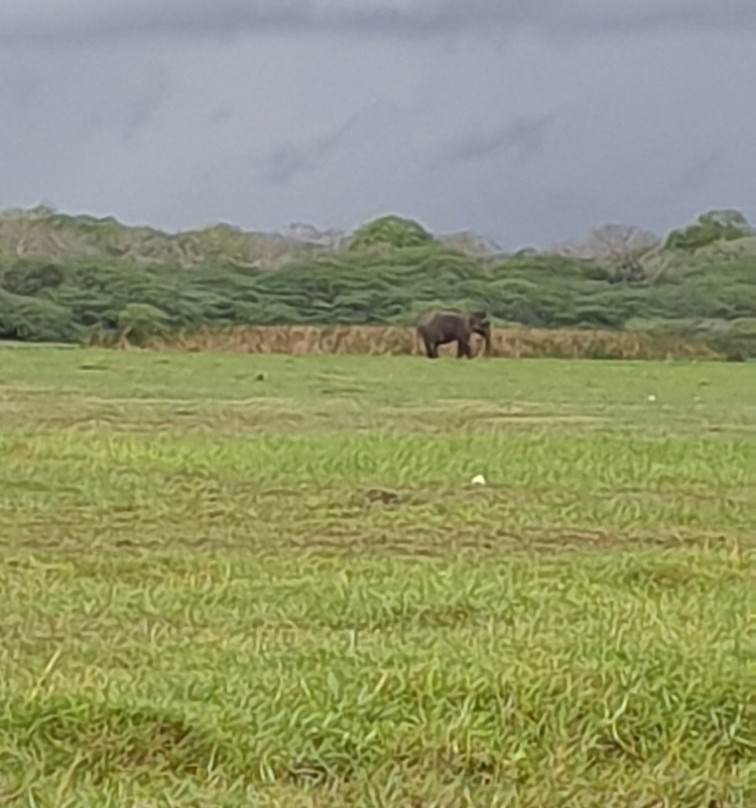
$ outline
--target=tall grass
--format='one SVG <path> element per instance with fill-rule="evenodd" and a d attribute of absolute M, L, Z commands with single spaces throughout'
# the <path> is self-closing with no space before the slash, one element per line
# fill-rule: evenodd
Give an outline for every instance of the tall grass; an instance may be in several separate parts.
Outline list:
<path fill-rule="evenodd" d="M 153 337 L 146 340 L 144 346 L 158 350 L 167 350 L 309 355 L 335 354 L 392 355 L 420 355 L 425 352 L 413 328 L 380 326 L 260 326 L 202 330 L 163 337 Z M 587 330 L 556 330 L 516 328 L 494 329 L 492 340 L 492 356 L 514 358 L 552 357 L 557 358 L 632 359 L 714 359 L 720 356 L 704 344 L 673 337 L 627 332 Z M 456 344 L 441 347 L 441 354 L 456 354 Z M 482 341 L 476 337 L 472 341 L 477 354 L 482 353 Z M 97 345 L 101 338 L 95 337 L 90 344 Z"/>

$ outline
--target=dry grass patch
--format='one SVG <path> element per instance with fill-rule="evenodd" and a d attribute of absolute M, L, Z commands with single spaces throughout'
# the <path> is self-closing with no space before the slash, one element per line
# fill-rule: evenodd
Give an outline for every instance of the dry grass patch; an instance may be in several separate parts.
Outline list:
<path fill-rule="evenodd" d="M 291 326 L 234 327 L 223 329 L 210 329 L 147 340 L 145 346 L 153 349 L 207 352 L 232 352 L 262 354 L 325 355 L 329 354 L 382 355 L 423 355 L 423 350 L 413 328 L 381 326 Z M 494 357 L 524 358 L 663 359 L 716 359 L 720 356 L 707 346 L 672 337 L 654 336 L 642 333 L 587 330 L 557 330 L 516 328 L 494 329 L 491 352 Z M 456 345 L 441 347 L 442 355 L 456 355 Z M 128 343 L 121 341 L 119 347 L 130 347 Z M 482 344 L 477 344 L 477 353 L 482 352 Z"/>

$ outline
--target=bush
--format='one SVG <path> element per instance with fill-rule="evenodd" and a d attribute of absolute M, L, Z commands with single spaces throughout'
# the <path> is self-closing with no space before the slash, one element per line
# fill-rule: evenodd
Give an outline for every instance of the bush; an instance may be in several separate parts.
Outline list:
<path fill-rule="evenodd" d="M 77 342 L 85 336 L 85 329 L 71 317 L 70 310 L 49 300 L 10 294 L 0 290 L 0 339 L 39 342 Z"/>
<path fill-rule="evenodd" d="M 144 344 L 148 339 L 165 335 L 169 331 L 170 321 L 165 312 L 149 304 L 137 303 L 130 303 L 118 314 L 117 323 L 120 338 L 139 345 Z"/>
<path fill-rule="evenodd" d="M 717 241 L 729 241 L 753 235 L 754 231 L 743 213 L 735 210 L 714 210 L 700 215 L 695 223 L 683 229 L 671 231 L 665 242 L 665 249 L 675 249 L 694 250 L 708 245 Z"/>
<path fill-rule="evenodd" d="M 44 290 L 57 288 L 63 282 L 63 274 L 59 268 L 53 264 L 36 264 L 26 265 L 20 262 L 19 265 L 5 270 L 0 277 L 0 286 L 5 290 L 13 294 L 22 295 L 36 295 Z"/>
<path fill-rule="evenodd" d="M 432 242 L 434 237 L 419 224 L 412 220 L 393 215 L 387 215 L 366 224 L 359 228 L 354 234 L 349 244 L 349 250 L 362 250 L 384 246 L 392 248 L 419 246 Z"/>

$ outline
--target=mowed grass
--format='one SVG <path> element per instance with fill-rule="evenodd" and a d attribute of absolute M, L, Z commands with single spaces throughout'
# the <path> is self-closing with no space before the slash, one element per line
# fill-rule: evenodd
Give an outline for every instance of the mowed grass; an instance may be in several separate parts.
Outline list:
<path fill-rule="evenodd" d="M 0 805 L 59 806 L 642 806 L 656 798 L 692 808 L 753 805 L 756 792 L 756 658 L 752 621 L 756 599 L 756 368 L 749 364 L 511 360 L 430 361 L 407 357 L 261 357 L 21 348 L 0 351 Z M 488 485 L 469 485 L 482 472 Z"/>

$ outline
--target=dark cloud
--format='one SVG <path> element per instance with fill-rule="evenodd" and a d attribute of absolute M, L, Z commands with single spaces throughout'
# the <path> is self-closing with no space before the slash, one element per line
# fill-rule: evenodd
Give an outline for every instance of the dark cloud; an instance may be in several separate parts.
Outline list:
<path fill-rule="evenodd" d="M 316 157 L 317 147 L 310 149 L 285 144 L 273 149 L 266 157 L 259 168 L 259 177 L 273 184 L 286 184 L 299 174 L 312 172 L 316 167 L 317 163 Z"/>
<path fill-rule="evenodd" d="M 136 137 L 154 122 L 167 101 L 171 98 L 173 90 L 169 83 L 163 75 L 156 75 L 143 82 L 142 86 L 136 88 L 133 96 L 126 100 L 120 112 L 120 124 L 122 137 L 127 140 Z"/>
<path fill-rule="evenodd" d="M 488 234 L 507 247 L 565 241 L 612 220 L 661 232 L 682 225 L 709 207 L 741 207 L 753 221 L 754 132 L 756 112 L 749 100 L 756 61 L 754 37 L 755 0 L 395 0 L 1 0 L 0 13 L 0 207 L 30 206 L 48 198 L 60 209 L 179 229 L 225 220 L 253 229 L 281 229 L 294 220 L 347 230 L 390 209 L 418 219 L 436 232 L 465 229 Z"/>
<path fill-rule="evenodd" d="M 333 131 L 304 143 L 284 143 L 273 148 L 261 162 L 258 168 L 258 176 L 273 184 L 287 184 L 299 175 L 312 172 L 345 141 L 359 121 L 359 115 L 355 114 Z"/>
<path fill-rule="evenodd" d="M 231 107 L 223 105 L 216 108 L 207 116 L 207 121 L 212 124 L 222 124 L 232 119 L 233 115 L 233 111 Z"/>
<path fill-rule="evenodd" d="M 458 140 L 447 150 L 442 159 L 435 163 L 461 163 L 487 160 L 500 157 L 522 160 L 528 157 L 542 152 L 547 133 L 555 121 L 555 116 L 551 114 L 529 118 L 524 117 L 518 118 L 494 130 L 470 134 Z"/>
<path fill-rule="evenodd" d="M 678 194 L 685 195 L 707 189 L 725 169 L 728 155 L 726 148 L 717 147 L 708 150 L 703 154 L 696 157 L 681 169 L 671 183 L 671 189 Z"/>
<path fill-rule="evenodd" d="M 7 43 L 28 43 L 61 44 L 162 36 L 207 38 L 276 32 L 331 33 L 421 38 L 455 35 L 467 32 L 489 33 L 498 37 L 517 30 L 531 29 L 559 36 L 668 28 L 739 29 L 756 27 L 756 4 L 751 0 L 570 0 L 362 0 L 165 0 L 159 3 L 149 0 L 80 0 L 74 5 L 68 0 L 4 0 L 0 9 L 0 41 Z"/>

